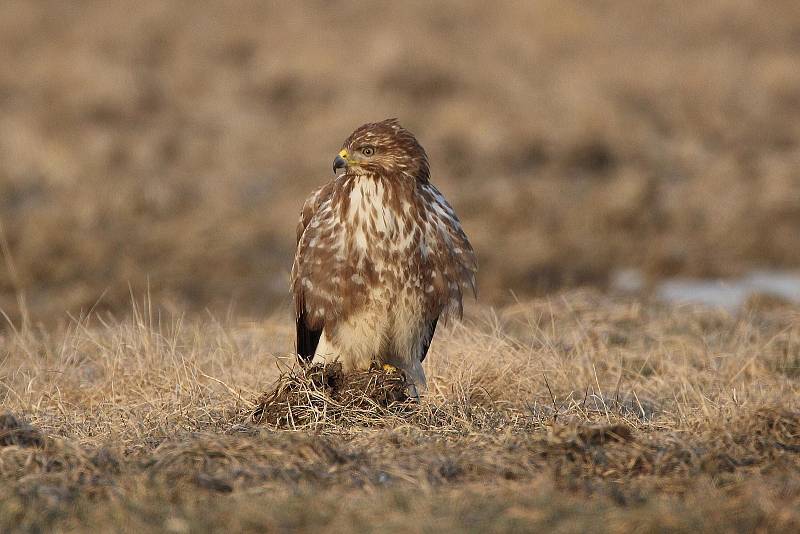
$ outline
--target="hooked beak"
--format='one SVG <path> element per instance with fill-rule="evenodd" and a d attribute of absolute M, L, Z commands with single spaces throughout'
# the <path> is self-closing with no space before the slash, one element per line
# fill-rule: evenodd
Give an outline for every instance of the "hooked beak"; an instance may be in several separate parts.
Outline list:
<path fill-rule="evenodd" d="M 335 158 L 333 162 L 333 171 L 335 175 L 338 169 L 346 168 L 348 164 L 347 157 L 347 150 L 343 149 Z"/>

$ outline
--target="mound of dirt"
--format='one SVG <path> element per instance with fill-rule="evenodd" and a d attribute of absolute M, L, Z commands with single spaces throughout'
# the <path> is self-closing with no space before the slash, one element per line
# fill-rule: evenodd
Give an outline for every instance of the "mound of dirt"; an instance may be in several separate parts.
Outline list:
<path fill-rule="evenodd" d="M 349 424 L 372 426 L 388 415 L 403 415 L 409 413 L 416 404 L 411 394 L 405 373 L 400 370 L 390 372 L 375 366 L 366 371 L 344 374 L 339 363 L 323 366 L 317 365 L 282 374 L 274 390 L 263 394 L 256 404 L 251 416 L 253 422 L 284 428 L 297 428 L 317 425 L 323 423 Z"/>
<path fill-rule="evenodd" d="M 18 418 L 10 412 L 0 414 L 0 447 L 4 447 L 14 445 L 21 447 L 43 447 L 45 443 L 45 439 L 41 431 L 22 420 Z"/>

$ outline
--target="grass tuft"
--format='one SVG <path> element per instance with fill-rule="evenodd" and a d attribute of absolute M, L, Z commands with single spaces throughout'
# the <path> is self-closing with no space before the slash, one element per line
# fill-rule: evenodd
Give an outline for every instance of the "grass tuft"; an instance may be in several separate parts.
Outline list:
<path fill-rule="evenodd" d="M 409 393 L 409 386 L 402 370 L 388 372 L 376 366 L 366 371 L 344 374 L 341 365 L 337 363 L 325 366 L 297 367 L 280 375 L 275 389 L 263 395 L 256 403 L 256 408 L 252 411 L 251 420 L 257 423 L 265 423 L 273 427 L 297 429 L 306 428 L 316 429 L 323 425 L 372 426 L 385 424 L 385 418 L 392 416 L 403 416 L 412 412 L 416 403 Z"/>

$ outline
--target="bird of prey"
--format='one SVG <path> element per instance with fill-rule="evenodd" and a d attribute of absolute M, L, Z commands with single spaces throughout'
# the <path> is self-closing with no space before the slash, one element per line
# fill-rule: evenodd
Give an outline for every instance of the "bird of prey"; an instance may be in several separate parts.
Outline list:
<path fill-rule="evenodd" d="M 439 318 L 463 314 L 462 291 L 466 286 L 475 292 L 476 257 L 453 208 L 430 181 L 428 156 L 414 136 L 394 119 L 359 126 L 347 139 L 333 162 L 334 178 L 315 192 L 304 202 L 297 231 L 297 247 L 290 279 L 296 314 L 297 352 L 301 361 L 316 364 L 340 362 L 344 372 L 367 370 L 374 361 L 388 370 L 403 369 L 410 383 L 419 388 L 425 388 L 424 361 Z"/>

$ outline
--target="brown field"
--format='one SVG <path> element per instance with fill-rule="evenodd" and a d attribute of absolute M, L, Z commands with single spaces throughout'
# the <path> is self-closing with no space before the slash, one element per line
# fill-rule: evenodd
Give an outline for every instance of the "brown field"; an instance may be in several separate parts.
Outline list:
<path fill-rule="evenodd" d="M 604 285 L 614 268 L 639 267 L 650 275 L 733 275 L 756 266 L 800 266 L 800 4 L 794 0 L 674 3 L 633 0 L 604 2 L 514 2 L 488 11 L 482 2 L 291 3 L 170 1 L 104 2 L 5 0 L 0 11 L 0 218 L 19 276 L 10 277 L 0 265 L 0 307 L 16 313 L 15 293 L 24 288 L 32 315 L 43 321 L 94 306 L 125 311 L 130 301 L 129 286 L 179 310 L 228 307 L 259 316 L 284 302 L 297 213 L 306 194 L 329 178 L 332 159 L 347 135 L 362 123 L 395 115 L 416 134 L 431 156 L 434 180 L 455 205 L 479 255 L 482 302 L 509 303 L 511 290 L 519 297 L 573 284 Z"/>
<path fill-rule="evenodd" d="M 678 2 L 640 0 L 503 2 L 488 8 L 485 2 L 280 2 L 3 0 L 0 4 L 0 360 L 0 530 L 37 532 L 365 531 L 741 532 L 800 531 L 800 306 L 767 297 L 730 312 L 660 303 L 647 294 L 620 296 L 607 289 L 615 271 L 634 268 L 650 283 L 672 276 L 733 277 L 757 268 L 800 268 L 800 3 L 795 0 Z M 296 376 L 287 289 L 296 218 L 305 195 L 330 177 L 331 161 L 346 136 L 361 123 L 394 116 L 416 134 L 432 159 L 433 180 L 455 206 L 479 256 L 479 303 L 468 303 L 466 320 L 440 327 L 425 364 L 431 387 L 420 403 L 383 404 L 355 390 L 328 397 Z M 285 371 L 303 386 L 259 423 L 251 415 Z"/>
<path fill-rule="evenodd" d="M 85 319 L 60 332 L 18 331 L 0 339 L 2 405 L 18 419 L 0 418 L 0 530 L 214 531 L 219 529 L 257 531 L 313 530 L 325 526 L 336 531 L 517 531 L 546 528 L 555 531 L 796 531 L 800 526 L 800 308 L 755 309 L 739 315 L 606 297 L 592 291 L 577 291 L 517 305 L 501 311 L 473 310 L 472 319 L 442 329 L 429 358 L 430 391 L 420 404 L 343 410 L 314 401 L 298 401 L 281 428 L 253 423 L 248 415 L 260 393 L 274 384 L 281 367 L 290 366 L 291 325 L 281 319 L 252 324 L 210 320 L 189 323 L 158 313 L 147 304 L 127 320 Z M 328 410 L 302 420 L 299 414 L 313 403 Z"/>

